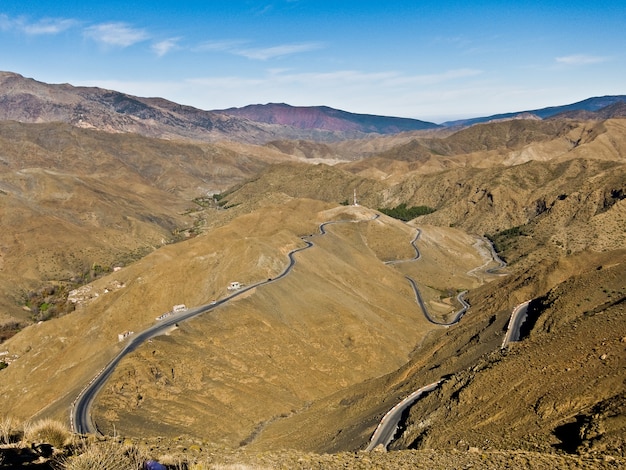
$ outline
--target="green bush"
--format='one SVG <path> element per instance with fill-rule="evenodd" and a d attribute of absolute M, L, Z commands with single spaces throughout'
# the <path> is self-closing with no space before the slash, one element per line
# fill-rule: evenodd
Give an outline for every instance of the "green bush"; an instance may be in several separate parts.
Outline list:
<path fill-rule="evenodd" d="M 421 206 L 407 207 L 406 203 L 402 203 L 397 206 L 393 208 L 382 208 L 378 210 L 388 216 L 401 220 L 406 221 L 412 220 L 417 217 L 431 213 L 436 210 L 427 206 Z"/>
<path fill-rule="evenodd" d="M 492 243 L 496 252 L 501 253 L 508 249 L 513 247 L 514 243 L 518 237 L 525 236 L 528 234 L 524 231 L 524 226 L 516 226 L 508 229 L 503 230 L 491 235 L 485 235 Z"/>

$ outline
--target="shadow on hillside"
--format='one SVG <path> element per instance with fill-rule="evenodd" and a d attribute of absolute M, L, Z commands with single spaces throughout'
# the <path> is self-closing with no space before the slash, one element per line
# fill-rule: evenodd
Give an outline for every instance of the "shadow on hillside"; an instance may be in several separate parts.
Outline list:
<path fill-rule="evenodd" d="M 580 416 L 576 416 L 576 421 L 564 424 L 555 428 L 553 434 L 562 442 L 554 445 L 555 448 L 570 454 L 575 454 L 578 448 L 582 443 L 582 439 L 580 433 L 581 427 L 584 422 L 584 417 Z"/>

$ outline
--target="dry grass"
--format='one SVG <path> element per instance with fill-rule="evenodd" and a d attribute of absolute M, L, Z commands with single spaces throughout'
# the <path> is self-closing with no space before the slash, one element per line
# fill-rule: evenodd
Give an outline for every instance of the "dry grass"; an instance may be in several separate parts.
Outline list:
<path fill-rule="evenodd" d="M 18 422 L 14 418 L 10 417 L 5 417 L 0 420 L 0 444 L 9 444 L 15 440 L 17 434 Z"/>
<path fill-rule="evenodd" d="M 70 442 L 72 435 L 66 425 L 58 421 L 50 419 L 46 419 L 31 423 L 27 423 L 24 427 L 24 440 L 33 443 L 44 443 L 49 444 L 57 449 L 61 449 Z"/>
<path fill-rule="evenodd" d="M 90 470 L 94 469 L 105 470 L 128 470 L 141 469 L 145 458 L 141 450 L 132 445 L 123 444 L 113 441 L 105 440 L 92 443 L 83 442 L 83 446 L 78 454 L 65 458 L 61 459 L 60 468 L 67 470 Z"/>

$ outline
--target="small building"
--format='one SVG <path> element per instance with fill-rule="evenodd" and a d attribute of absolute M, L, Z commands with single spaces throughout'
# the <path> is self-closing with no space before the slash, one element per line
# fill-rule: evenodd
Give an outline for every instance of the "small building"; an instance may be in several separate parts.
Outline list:
<path fill-rule="evenodd" d="M 178 313 L 187 310 L 185 304 L 180 304 L 178 305 L 174 305 L 172 311 L 174 313 Z"/>
<path fill-rule="evenodd" d="M 120 342 L 132 335 L 135 332 L 131 331 L 126 331 L 126 332 L 119 334 L 118 335 L 118 341 Z"/>

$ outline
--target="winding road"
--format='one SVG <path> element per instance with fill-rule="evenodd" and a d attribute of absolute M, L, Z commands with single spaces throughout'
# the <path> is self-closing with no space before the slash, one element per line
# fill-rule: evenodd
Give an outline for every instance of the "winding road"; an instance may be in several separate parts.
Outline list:
<path fill-rule="evenodd" d="M 70 414 L 70 425 L 73 432 L 81 434 L 95 434 L 100 432 L 91 417 L 91 407 L 97 395 L 122 359 L 128 354 L 135 350 L 146 341 L 167 331 L 178 323 L 205 313 L 255 288 L 278 281 L 290 273 L 296 263 L 295 254 L 315 246 L 310 240 L 311 236 L 304 236 L 300 238 L 304 241 L 305 246 L 291 250 L 288 254 L 289 263 L 285 269 L 276 277 L 247 286 L 224 298 L 201 306 L 192 308 L 166 317 L 161 321 L 138 334 L 129 337 L 127 344 L 122 349 L 87 385 L 79 394 L 72 404 Z M 319 227 L 320 236 L 326 234 L 325 227 L 330 224 L 356 222 L 352 220 L 323 222 Z M 370 220 L 376 220 L 380 215 L 376 214 Z"/>
<path fill-rule="evenodd" d="M 205 313 L 253 289 L 279 280 L 288 275 L 296 263 L 295 254 L 315 246 L 311 240 L 312 235 L 300 237 L 306 245 L 290 251 L 288 255 L 289 264 L 276 278 L 266 280 L 247 286 L 224 298 L 199 307 L 192 308 L 182 312 L 172 314 L 161 321 L 138 334 L 131 336 L 123 348 L 89 383 L 80 393 L 74 401 L 71 408 L 70 417 L 71 426 L 73 431 L 80 434 L 95 434 L 99 431 L 91 416 L 91 407 L 100 391 L 117 366 L 124 357 L 135 350 L 146 341 L 165 332 L 173 327 L 178 323 Z M 438 387 L 442 380 L 421 388 L 414 392 L 393 408 L 384 416 L 371 439 L 368 450 L 372 449 L 381 444 L 386 447 L 393 438 L 404 410 L 424 394 Z M 428 321 L 435 324 L 447 326 L 457 323 L 469 307 L 463 298 L 464 291 L 456 297 L 463 307 L 455 314 L 453 319 L 450 323 L 437 322 L 429 314 L 414 280 L 406 277 L 413 287 L 416 296 L 416 300 Z M 416 243 L 421 233 L 419 229 L 411 242 L 415 252 L 414 258 L 385 262 L 389 265 L 418 260 L 421 256 Z M 319 234 L 323 236 L 326 232 L 326 226 L 332 224 L 358 222 L 352 220 L 323 222 L 319 227 Z M 376 220 L 380 216 L 376 214 L 371 220 Z"/>
<path fill-rule="evenodd" d="M 393 439 L 397 431 L 400 420 L 404 411 L 423 395 L 437 388 L 444 381 L 442 379 L 438 381 L 425 386 L 413 392 L 384 415 L 370 439 L 370 443 L 365 450 L 370 451 L 381 445 L 386 449 L 389 444 Z M 436 320 L 431 316 L 419 291 L 416 281 L 408 276 L 405 276 L 413 288 L 417 303 L 421 309 L 425 317 L 430 323 L 447 327 L 458 323 L 469 308 L 469 304 L 463 299 L 467 291 L 463 291 L 457 295 L 457 300 L 461 305 L 461 309 L 456 312 L 450 322 L 441 322 Z M 416 236 L 411 243 L 414 248 L 416 253 L 412 259 L 389 262 L 385 264 L 394 264 L 402 262 L 418 260 L 421 255 L 417 246 L 416 242 L 422 232 L 418 229 Z M 492 252 L 496 258 L 495 252 Z"/>

